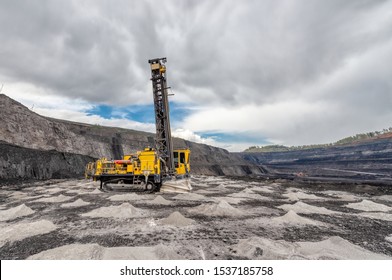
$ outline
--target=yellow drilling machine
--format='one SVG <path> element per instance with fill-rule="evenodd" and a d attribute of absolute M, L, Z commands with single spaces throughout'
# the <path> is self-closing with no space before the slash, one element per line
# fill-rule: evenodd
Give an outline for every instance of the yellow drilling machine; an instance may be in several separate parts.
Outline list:
<path fill-rule="evenodd" d="M 100 181 L 100 188 L 109 190 L 121 188 L 121 191 L 125 189 L 152 192 L 188 192 L 192 189 L 189 181 L 190 163 L 190 149 L 182 149 L 174 150 L 172 141 L 170 125 L 169 106 L 166 77 L 166 58 L 156 58 L 148 61 L 151 67 L 151 77 L 153 92 L 156 126 L 155 145 L 155 149 L 147 148 L 134 154 L 126 155 L 121 159 L 115 160 L 109 160 L 105 158 L 101 158 L 95 162 L 88 163 L 85 170 L 85 178 L 92 178 L 96 181 Z"/>

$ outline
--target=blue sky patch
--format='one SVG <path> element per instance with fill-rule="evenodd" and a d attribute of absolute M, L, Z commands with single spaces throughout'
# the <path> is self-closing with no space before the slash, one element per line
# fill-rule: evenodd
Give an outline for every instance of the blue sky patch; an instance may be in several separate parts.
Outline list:
<path fill-rule="evenodd" d="M 97 115 L 103 118 L 108 119 L 124 118 L 143 123 L 155 123 L 154 106 L 152 103 L 151 105 L 132 105 L 124 107 L 104 105 L 95 105 L 91 110 L 86 111 L 87 115 Z M 185 117 L 190 114 L 190 109 L 183 104 L 176 103 L 174 102 L 170 102 L 170 114 L 171 122 L 179 123 L 183 121 Z"/>
<path fill-rule="evenodd" d="M 206 138 L 212 138 L 217 141 L 219 142 L 228 143 L 258 143 L 258 145 L 260 145 L 271 144 L 265 139 L 261 138 L 257 136 L 251 135 L 247 133 L 233 133 L 211 132 L 207 132 L 205 133 L 198 133 L 201 137 Z"/>
<path fill-rule="evenodd" d="M 155 121 L 154 110 L 153 105 L 133 105 L 125 108 L 126 110 L 125 109 L 126 114 L 124 116 L 125 118 L 144 123 L 154 123 Z"/>
<path fill-rule="evenodd" d="M 170 105 L 170 117 L 173 122 L 181 122 L 191 113 L 191 109 L 184 104 L 174 103 L 176 102 L 170 102 L 169 107 Z"/>
<path fill-rule="evenodd" d="M 106 119 L 110 119 L 112 115 L 112 108 L 111 106 L 103 105 L 98 105 L 96 106 L 95 106 L 91 109 L 87 111 L 86 112 L 88 116 L 95 115 L 101 116 L 101 117 Z"/>

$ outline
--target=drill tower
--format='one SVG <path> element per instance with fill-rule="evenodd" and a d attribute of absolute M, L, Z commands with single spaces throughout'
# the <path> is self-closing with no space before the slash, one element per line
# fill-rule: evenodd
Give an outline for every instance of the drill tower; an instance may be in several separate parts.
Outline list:
<path fill-rule="evenodd" d="M 151 78 L 153 90 L 153 94 L 156 126 L 156 136 L 155 141 L 156 147 L 156 151 L 159 157 L 163 161 L 164 165 L 162 169 L 162 175 L 175 175 L 175 169 L 173 155 L 173 147 L 171 135 L 169 105 L 167 89 L 166 72 L 165 62 L 166 64 L 166 58 L 157 58 L 148 60 L 151 66 Z"/>

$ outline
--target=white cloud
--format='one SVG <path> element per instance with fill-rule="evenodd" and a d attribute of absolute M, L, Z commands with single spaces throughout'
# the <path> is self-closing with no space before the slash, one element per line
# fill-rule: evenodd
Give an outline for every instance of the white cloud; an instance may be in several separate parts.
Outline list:
<path fill-rule="evenodd" d="M 192 115 L 185 119 L 183 126 L 197 132 L 207 132 L 209 131 L 233 134 L 240 133 L 246 135 L 259 136 L 260 142 L 267 137 L 269 141 L 273 140 L 282 142 L 282 136 L 293 135 L 292 139 L 286 142 L 287 145 L 292 141 L 298 142 L 298 138 L 307 142 L 314 140 L 314 138 L 303 137 L 299 137 L 298 133 L 298 124 L 305 124 L 310 120 L 314 120 L 321 114 L 329 114 L 320 104 L 314 103 L 314 104 L 301 101 L 292 102 L 287 101 L 279 103 L 260 106 L 254 105 L 240 106 L 229 108 L 224 107 L 214 108 L 207 108 Z"/>
<path fill-rule="evenodd" d="M 255 145 L 255 143 L 251 142 L 240 142 L 240 143 L 232 141 L 221 141 L 215 137 L 211 136 L 212 137 L 203 137 L 196 133 L 188 129 L 178 128 L 171 132 L 173 136 L 194 142 L 199 143 L 205 144 L 213 146 L 222 148 L 232 152 L 239 152 L 244 150 L 253 145 Z M 225 139 L 220 139 L 223 140 Z"/>
<path fill-rule="evenodd" d="M 93 104 L 80 99 L 71 99 L 67 97 L 53 95 L 31 85 L 22 83 L 7 83 L 4 87 L 3 93 L 23 104 L 31 110 L 41 115 L 59 119 L 97 125 L 118 127 L 155 133 L 155 124 L 149 123 L 142 123 L 125 118 L 123 111 L 114 111 L 113 115 L 109 120 L 98 115 L 87 113 L 90 110 L 94 108 Z"/>
<path fill-rule="evenodd" d="M 0 68 L 0 84 L 4 83 L 4 93 L 36 110 L 54 117 L 133 128 L 154 132 L 153 124 L 143 124 L 126 120 L 124 111 L 115 111 L 110 121 L 97 116 L 88 116 L 84 113 L 97 104 L 117 105 L 152 104 L 150 73 L 147 59 L 155 57 L 168 56 L 168 84 L 176 95 L 173 100 L 193 108 L 184 120 L 172 119 L 173 134 L 195 141 L 208 143 L 234 150 L 247 143 L 229 143 L 199 136 L 206 132 L 249 135 L 251 139 L 289 145 L 296 145 L 331 142 L 356 133 L 378 130 L 391 126 L 392 88 L 391 70 L 392 60 L 392 1 L 355 0 L 339 1 L 251 1 L 202 1 L 119 1 L 114 6 L 102 1 L 48 1 L 43 5 L 35 5 L 27 1 L 4 0 L 0 12 L 0 31 L 5 39 L 0 46 L 2 57 Z M 262 145 L 251 140 L 248 145 Z"/>
<path fill-rule="evenodd" d="M 84 112 L 80 112 L 72 110 L 62 109 L 56 109 L 40 108 L 36 108 L 34 111 L 39 114 L 45 116 L 71 121 L 91 124 L 104 126 L 117 127 L 155 133 L 155 124 L 147 123 L 143 123 L 134 121 L 124 118 L 113 118 L 107 119 L 97 115 L 90 115 Z"/>
<path fill-rule="evenodd" d="M 392 81 L 389 77 L 388 70 L 392 62 L 392 39 L 359 55 L 355 55 L 347 59 L 341 68 L 310 83 L 282 94 L 281 100 L 271 99 L 270 103 L 258 104 L 253 102 L 247 105 L 228 106 L 222 105 L 209 106 L 198 110 L 186 118 L 183 125 L 196 133 L 210 131 L 229 133 L 247 133 L 273 143 L 289 145 L 298 145 L 324 143 L 329 143 L 354 134 L 382 129 L 390 126 L 392 118 L 392 97 L 391 93 Z"/>
<path fill-rule="evenodd" d="M 194 142 L 199 143 L 206 144 L 210 145 L 215 146 L 219 145 L 217 141 L 210 137 L 204 138 L 190 130 L 188 129 L 178 128 L 173 131 L 172 132 L 172 136 L 180 138 Z"/>
<path fill-rule="evenodd" d="M 3 79 L 7 82 L 4 82 L 3 93 L 16 100 L 29 108 L 33 110 L 38 108 L 47 109 L 54 109 L 74 111 L 83 111 L 88 110 L 93 108 L 92 104 L 83 100 L 79 98 L 70 98 L 66 96 L 61 96 L 53 94 L 49 89 L 41 88 L 29 83 L 21 82 L 10 81 L 4 78 Z M 2 77 L 0 77 L 0 82 L 2 79 Z"/>

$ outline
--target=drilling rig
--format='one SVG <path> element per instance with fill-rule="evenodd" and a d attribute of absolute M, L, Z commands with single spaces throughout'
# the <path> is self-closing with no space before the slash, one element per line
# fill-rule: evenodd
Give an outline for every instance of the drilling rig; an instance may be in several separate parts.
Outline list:
<path fill-rule="evenodd" d="M 154 192 L 158 191 L 165 192 L 188 192 L 192 189 L 189 181 L 190 163 L 190 150 L 186 148 L 174 150 L 171 134 L 170 121 L 170 116 L 166 76 L 166 58 L 158 58 L 148 60 L 151 70 L 151 76 L 153 95 L 156 127 L 155 144 L 155 149 L 147 147 L 142 151 L 137 152 L 136 154 L 126 155 L 122 159 L 116 160 L 109 160 L 102 158 L 93 163 L 87 164 L 85 172 L 86 178 L 92 178 L 96 181 L 100 181 L 100 187 L 111 190 L 115 188 L 123 188 L 136 189 L 140 191 Z"/>

